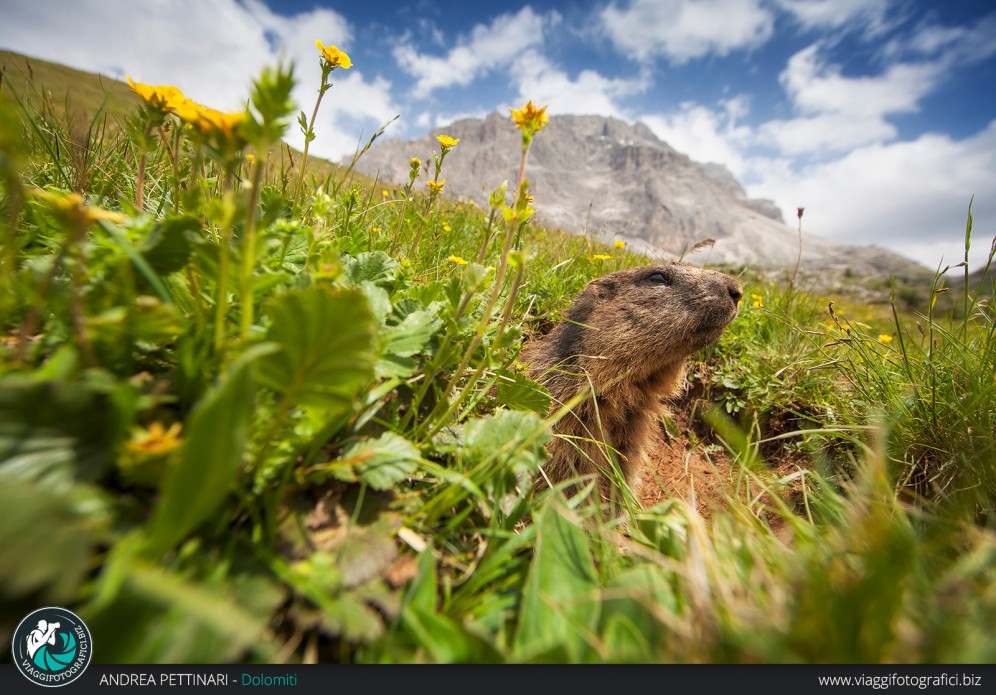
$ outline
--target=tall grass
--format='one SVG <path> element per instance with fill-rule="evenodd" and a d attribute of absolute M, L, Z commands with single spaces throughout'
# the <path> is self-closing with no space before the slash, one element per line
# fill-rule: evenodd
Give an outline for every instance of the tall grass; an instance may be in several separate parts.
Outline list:
<path fill-rule="evenodd" d="M 546 329 L 589 278 L 646 259 L 531 224 L 524 184 L 511 202 L 499 186 L 489 211 L 420 194 L 415 185 L 385 186 L 341 169 L 311 177 L 274 153 L 290 112 L 291 70 L 269 71 L 254 87 L 246 141 L 215 141 L 170 114 L 157 116 L 165 137 L 145 138 L 149 126 L 104 132 L 90 177 L 69 175 L 82 162 L 63 156 L 69 126 L 10 96 L 0 99 L 4 301 L 0 334 L 0 632 L 39 604 L 72 605 L 88 620 L 103 661 L 782 662 L 993 661 L 996 538 L 991 527 L 993 465 L 993 335 L 991 307 L 975 296 L 960 327 L 926 312 L 914 325 L 898 317 L 890 344 L 805 293 L 751 281 L 742 315 L 696 373 L 701 395 L 740 420 L 741 428 L 715 420 L 734 457 L 726 504 L 708 517 L 680 498 L 643 510 L 632 497 L 622 524 L 603 524 L 584 499 L 532 488 L 549 438 L 549 394 L 522 375 L 516 360 L 523 340 Z M 809 460 L 789 474 L 762 464 L 789 440 Z"/>

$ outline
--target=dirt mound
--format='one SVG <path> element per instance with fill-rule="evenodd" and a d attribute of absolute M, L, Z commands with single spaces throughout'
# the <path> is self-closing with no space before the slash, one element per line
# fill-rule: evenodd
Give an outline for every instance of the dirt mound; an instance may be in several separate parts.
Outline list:
<path fill-rule="evenodd" d="M 704 518 L 710 519 L 716 510 L 727 507 L 731 498 L 738 495 L 737 480 L 740 474 L 738 464 L 710 427 L 695 415 L 696 405 L 702 403 L 700 394 L 689 394 L 673 407 L 674 414 L 668 421 L 662 420 L 646 453 L 646 463 L 637 495 L 644 507 L 650 507 L 668 498 L 680 498 L 691 503 Z M 798 454 L 773 446 L 763 450 L 768 469 L 775 477 L 787 476 L 806 463 Z M 757 512 L 774 529 L 782 527 L 783 520 L 770 510 L 775 505 L 768 495 L 761 497 L 763 508 L 756 506 Z M 790 508 L 797 508 L 801 491 L 790 487 L 786 492 L 785 501 Z M 739 498 L 746 503 L 746 488 L 740 485 Z M 756 486 L 750 486 L 753 494 L 758 491 Z"/>

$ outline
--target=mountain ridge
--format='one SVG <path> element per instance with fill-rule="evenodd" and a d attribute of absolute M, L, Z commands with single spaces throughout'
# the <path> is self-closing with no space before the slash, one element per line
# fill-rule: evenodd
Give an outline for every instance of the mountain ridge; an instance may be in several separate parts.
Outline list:
<path fill-rule="evenodd" d="M 629 124 L 613 117 L 558 114 L 532 142 L 527 170 L 539 222 L 606 241 L 623 240 L 629 248 L 653 256 L 680 256 L 700 245 L 690 259 L 698 263 L 743 265 L 765 270 L 793 268 L 799 251 L 798 231 L 786 225 L 780 209 L 771 200 L 750 198 L 731 172 L 721 164 L 696 162 L 658 138 L 644 123 Z M 431 153 L 439 148 L 434 137 L 444 133 L 462 141 L 446 158 L 441 176 L 447 180 L 445 193 L 451 197 L 471 199 L 486 206 L 489 193 L 504 180 L 515 181 L 520 157 L 520 134 L 506 117 L 494 112 L 485 118 L 463 118 L 420 139 L 405 141 L 395 138 L 378 142 L 355 164 L 358 171 L 396 184 L 407 180 L 411 155 L 431 161 Z M 807 233 L 804 226 L 803 268 L 810 271 L 834 270 L 869 275 L 926 270 L 910 259 L 877 247 L 842 245 Z"/>

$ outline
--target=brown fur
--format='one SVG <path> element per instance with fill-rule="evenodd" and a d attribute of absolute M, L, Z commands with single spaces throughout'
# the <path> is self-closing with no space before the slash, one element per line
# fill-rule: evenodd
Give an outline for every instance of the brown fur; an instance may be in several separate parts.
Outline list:
<path fill-rule="evenodd" d="M 544 477 L 555 484 L 580 476 L 595 476 L 603 500 L 618 501 L 611 477 L 610 450 L 618 452 L 619 465 L 627 484 L 635 491 L 645 448 L 663 408 L 662 400 L 678 395 L 684 388 L 687 357 L 716 340 L 737 314 L 742 288 L 736 279 L 721 273 L 673 263 L 619 271 L 591 281 L 547 337 L 529 343 L 523 354 L 530 376 L 546 386 L 554 397 L 553 413 L 579 394 L 587 396 L 553 427 L 558 435 L 548 447 L 550 459 L 543 467 Z"/>

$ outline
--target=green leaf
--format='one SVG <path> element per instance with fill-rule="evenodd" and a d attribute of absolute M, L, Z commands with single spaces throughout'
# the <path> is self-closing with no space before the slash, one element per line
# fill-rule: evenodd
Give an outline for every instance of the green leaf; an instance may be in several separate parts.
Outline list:
<path fill-rule="evenodd" d="M 313 286 L 306 289 L 290 291 L 271 300 L 265 307 L 271 323 L 266 339 L 280 346 L 280 351 L 263 357 L 258 364 L 258 378 L 260 383 L 283 395 L 294 404 L 320 408 L 332 415 L 349 409 L 356 394 L 373 379 L 375 358 L 374 339 L 374 322 L 366 299 L 358 290 L 330 289 L 324 286 Z"/>
<path fill-rule="evenodd" d="M 408 314 L 398 325 L 390 327 L 387 331 L 387 341 L 383 353 L 402 357 L 410 357 L 421 352 L 443 324 L 431 310 L 419 310 Z"/>
<path fill-rule="evenodd" d="M 85 605 L 82 614 L 100 645 L 101 658 L 117 663 L 189 663 L 205 660 L 216 664 L 249 660 L 266 662 L 275 658 L 278 645 L 268 629 L 268 619 L 285 597 L 285 592 L 270 580 L 259 575 L 215 576 L 192 576 L 191 567 L 184 572 L 172 572 L 134 557 L 117 559 L 124 581 L 111 602 Z"/>
<path fill-rule="evenodd" d="M 347 276 L 353 284 L 359 284 L 364 281 L 368 281 L 390 292 L 394 289 L 395 282 L 400 264 L 387 254 L 381 251 L 360 253 L 354 258 L 344 258 L 343 265 Z"/>
<path fill-rule="evenodd" d="M 437 600 L 435 547 L 431 541 L 428 545 L 419 555 L 417 563 L 417 573 L 414 579 L 409 583 L 404 600 L 404 605 L 413 607 L 425 612 L 434 612 Z"/>
<path fill-rule="evenodd" d="M 249 424 L 255 408 L 253 383 L 250 366 L 270 346 L 259 346 L 238 359 L 229 372 L 195 405 L 187 422 L 180 463 L 168 472 L 149 532 L 149 548 L 155 554 L 160 554 L 172 547 L 209 516 L 231 489 L 237 475 L 246 443 Z"/>
<path fill-rule="evenodd" d="M 57 603 L 72 601 L 88 570 L 93 541 L 90 534 L 93 523 L 74 510 L 74 503 L 68 494 L 58 493 L 46 486 L 28 482 L 6 474 L 7 469 L 0 466 L 0 599 L 5 604 L 17 598 L 31 595 L 38 601 Z"/>
<path fill-rule="evenodd" d="M 542 511 L 538 521 L 536 549 L 523 592 L 519 623 L 514 642 L 516 654 L 524 659 L 562 645 L 572 662 L 582 661 L 591 655 L 591 648 L 585 640 L 585 634 L 593 632 L 599 617 L 598 580 L 587 542 L 587 536 L 578 524 L 568 520 L 556 505 L 548 505 Z"/>
<path fill-rule="evenodd" d="M 499 651 L 486 640 L 464 626 L 445 616 L 410 605 L 402 614 L 405 627 L 413 634 L 418 645 L 428 651 L 434 661 L 438 663 L 504 663 L 505 659 Z"/>
<path fill-rule="evenodd" d="M 16 470 L 19 478 L 35 480 L 54 477 L 66 482 L 73 480 L 97 480 L 109 467 L 116 436 L 122 429 L 117 420 L 120 415 L 111 398 L 82 384 L 56 381 L 35 381 L 20 377 L 12 377 L 0 381 L 0 467 L 10 472 Z"/>
<path fill-rule="evenodd" d="M 465 442 L 458 455 L 469 466 L 473 466 L 483 460 L 497 459 L 514 471 L 534 472 L 544 458 L 543 447 L 550 437 L 543 420 L 533 413 L 518 411 L 501 411 L 491 416 L 472 420 L 467 423 L 464 430 Z"/>
<path fill-rule="evenodd" d="M 393 433 L 388 432 L 375 439 L 352 445 L 343 453 L 343 462 L 350 464 L 358 475 L 375 490 L 386 490 L 401 482 L 415 471 L 423 461 L 419 449 L 407 440 Z"/>
<path fill-rule="evenodd" d="M 192 251 L 191 236 L 202 229 L 199 220 L 192 216 L 184 216 L 168 218 L 157 223 L 149 234 L 143 241 L 138 250 L 148 263 L 159 275 L 164 276 L 182 269 L 189 259 Z"/>
<path fill-rule="evenodd" d="M 549 411 L 551 402 L 551 395 L 545 387 L 520 373 L 503 373 L 501 378 L 498 382 L 498 402 L 516 410 L 527 410 L 535 412 L 542 416 L 546 416 Z"/>

